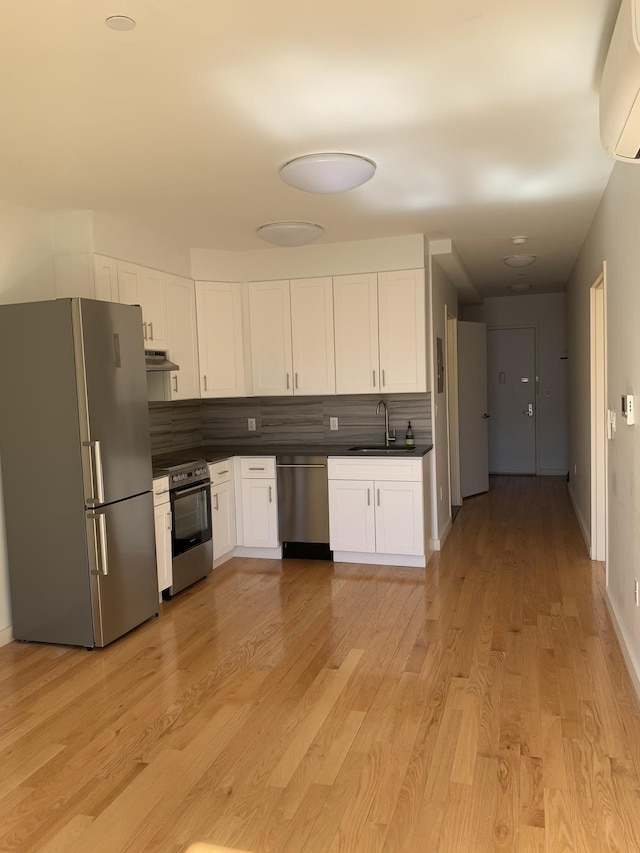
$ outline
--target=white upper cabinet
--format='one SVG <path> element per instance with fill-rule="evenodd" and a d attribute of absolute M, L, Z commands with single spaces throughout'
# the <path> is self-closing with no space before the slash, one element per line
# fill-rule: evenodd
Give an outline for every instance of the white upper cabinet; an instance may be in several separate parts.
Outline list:
<path fill-rule="evenodd" d="M 169 372 L 170 400 L 194 399 L 199 397 L 199 382 L 195 298 L 195 286 L 192 280 L 174 276 L 165 276 L 163 282 L 163 309 L 166 320 L 167 342 L 168 357 L 179 366 L 180 370 Z"/>
<path fill-rule="evenodd" d="M 332 277 L 292 280 L 290 284 L 291 326 L 293 370 L 293 393 L 301 395 L 335 394 L 335 373 L 333 296 Z"/>
<path fill-rule="evenodd" d="M 379 345 L 381 391 L 388 393 L 426 392 L 425 294 L 423 269 L 378 273 Z"/>
<path fill-rule="evenodd" d="M 160 272 L 137 265 L 118 261 L 118 272 L 119 302 L 126 304 L 138 304 L 142 307 L 145 348 L 163 350 L 167 348 L 167 342 L 163 309 L 162 276 Z"/>
<path fill-rule="evenodd" d="M 227 397 L 239 397 L 245 395 L 245 374 L 243 340 L 241 285 L 225 282 L 196 282 L 196 298 L 200 376 L 200 392 L 202 397 L 220 398 Z"/>
<path fill-rule="evenodd" d="M 119 302 L 119 293 L 117 260 L 101 255 L 93 255 L 94 289 L 96 299 L 104 301 Z"/>
<path fill-rule="evenodd" d="M 253 392 L 255 396 L 291 395 L 293 391 L 293 377 L 289 281 L 271 281 L 269 282 L 253 282 L 248 285 L 249 303 L 249 315 Z"/>
<path fill-rule="evenodd" d="M 336 380 L 336 392 L 340 394 L 363 393 L 374 393 L 380 390 L 380 378 L 378 344 L 378 318 L 377 275 L 375 273 L 334 277 L 335 358 Z"/>
<path fill-rule="evenodd" d="M 76 254 L 59 256 L 54 258 L 56 298 L 71 297 L 80 297 L 108 301 L 119 302 L 117 263 L 115 259 L 89 253 Z"/>
<path fill-rule="evenodd" d="M 426 351 L 424 270 L 419 269 L 364 275 L 339 276 L 334 278 L 334 300 L 336 355 L 336 391 L 343 394 L 358 393 L 402 393 L 426 391 Z"/>

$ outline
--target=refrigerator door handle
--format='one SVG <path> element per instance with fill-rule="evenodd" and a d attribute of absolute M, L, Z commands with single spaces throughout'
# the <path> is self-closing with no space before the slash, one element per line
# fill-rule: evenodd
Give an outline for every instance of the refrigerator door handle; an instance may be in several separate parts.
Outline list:
<path fill-rule="evenodd" d="M 90 456 L 91 482 L 91 487 L 92 495 L 87 500 L 87 505 L 95 505 L 105 503 L 104 490 L 104 479 L 100 443 L 99 439 L 83 442 L 83 445 L 89 448 Z"/>
<path fill-rule="evenodd" d="M 105 512 L 99 513 L 88 513 L 86 516 L 94 522 L 94 531 L 96 550 L 95 556 L 97 570 L 91 573 L 106 576 L 109 574 L 108 569 L 107 533 Z"/>

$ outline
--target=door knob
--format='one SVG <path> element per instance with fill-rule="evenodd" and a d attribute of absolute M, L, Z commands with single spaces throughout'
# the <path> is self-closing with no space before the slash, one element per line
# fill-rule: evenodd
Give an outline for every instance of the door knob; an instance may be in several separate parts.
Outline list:
<path fill-rule="evenodd" d="M 533 404 L 529 402 L 527 409 L 523 410 L 523 414 L 524 414 L 530 417 L 533 417 L 534 412 L 533 411 Z"/>

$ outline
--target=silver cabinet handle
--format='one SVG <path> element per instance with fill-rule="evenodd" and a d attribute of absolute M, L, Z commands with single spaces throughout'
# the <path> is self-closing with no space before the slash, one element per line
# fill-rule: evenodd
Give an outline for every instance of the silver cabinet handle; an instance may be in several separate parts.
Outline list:
<path fill-rule="evenodd" d="M 178 390 L 178 376 L 176 375 L 175 374 L 173 378 L 174 380 L 174 390 L 177 394 Z"/>
<path fill-rule="evenodd" d="M 147 322 L 143 322 L 143 336 L 145 341 L 148 340 Z"/>
<path fill-rule="evenodd" d="M 298 374 L 299 373 L 295 372 L 294 377 L 295 385 L 295 389 L 298 389 Z"/>
<path fill-rule="evenodd" d="M 217 493 L 212 496 L 215 498 L 215 503 L 214 510 L 217 511 L 219 510 L 219 502 L 218 495 Z"/>
<path fill-rule="evenodd" d="M 380 489 L 377 489 L 377 505 L 380 506 Z"/>
<path fill-rule="evenodd" d="M 150 340 L 152 341 L 154 340 L 153 329 L 153 322 L 149 322 L 150 336 Z"/>
<path fill-rule="evenodd" d="M 383 387 L 386 386 L 386 382 L 385 371 L 383 368 L 382 373 L 382 385 Z"/>
<path fill-rule="evenodd" d="M 286 389 L 288 390 L 290 387 L 290 376 L 288 372 L 286 374 Z"/>
<path fill-rule="evenodd" d="M 367 506 L 369 506 L 371 505 L 370 498 L 370 490 L 371 489 L 367 488 Z"/>
<path fill-rule="evenodd" d="M 376 387 L 376 373 L 375 368 L 372 372 L 373 376 L 373 387 Z"/>
<path fill-rule="evenodd" d="M 264 466 L 262 467 L 249 467 L 249 469 L 247 470 L 254 471 L 265 471 L 266 469 Z"/>
<path fill-rule="evenodd" d="M 92 513 L 87 516 L 94 521 L 94 526 L 96 541 L 96 551 L 97 573 L 104 576 L 108 575 L 107 529 L 106 526 L 106 517 L 104 512 Z"/>
<path fill-rule="evenodd" d="M 155 490 L 155 494 L 159 496 L 165 494 L 169 492 L 169 489 L 161 489 L 159 490 Z"/>
<path fill-rule="evenodd" d="M 205 392 L 208 390 L 207 385 L 207 376 L 205 375 L 203 375 L 204 386 L 204 390 Z"/>
<path fill-rule="evenodd" d="M 228 469 L 224 469 L 217 472 L 217 475 L 220 476 L 229 472 L 229 470 Z"/>
<path fill-rule="evenodd" d="M 167 524 L 167 528 L 170 532 L 172 529 L 172 514 L 173 513 L 169 512 L 166 514 Z"/>
<path fill-rule="evenodd" d="M 269 503 L 272 503 L 272 488 L 270 485 L 268 488 L 268 495 Z"/>

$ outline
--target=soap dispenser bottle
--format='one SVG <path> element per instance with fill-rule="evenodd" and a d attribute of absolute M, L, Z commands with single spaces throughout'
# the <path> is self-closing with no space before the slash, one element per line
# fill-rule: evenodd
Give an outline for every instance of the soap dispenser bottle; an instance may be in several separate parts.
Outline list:
<path fill-rule="evenodd" d="M 411 423 L 409 420 L 408 423 L 405 439 L 406 446 L 414 446 L 414 435 L 412 429 Z"/>

